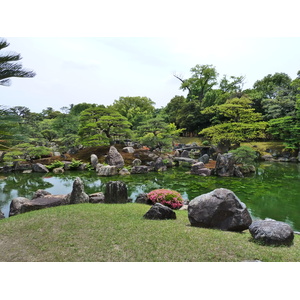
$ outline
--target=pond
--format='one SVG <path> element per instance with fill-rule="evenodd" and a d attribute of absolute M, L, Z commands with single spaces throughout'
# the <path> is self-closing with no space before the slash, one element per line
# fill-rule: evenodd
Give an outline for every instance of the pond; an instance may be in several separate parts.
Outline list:
<path fill-rule="evenodd" d="M 40 188 L 48 191 L 53 194 L 66 194 L 72 191 L 73 182 L 78 175 L 83 180 L 85 187 L 85 192 L 89 194 L 101 191 L 104 192 L 106 183 L 115 180 L 121 180 L 127 184 L 129 196 L 134 202 L 138 194 L 160 188 L 166 188 L 175 190 L 181 193 L 183 197 L 191 200 L 195 197 L 221 187 L 232 190 L 247 206 L 251 214 L 253 219 L 258 219 L 270 218 L 290 224 L 294 230 L 300 231 L 300 164 L 292 163 L 275 163 L 265 162 L 258 165 L 256 174 L 243 178 L 224 178 L 212 176 L 208 177 L 186 174 L 190 170 L 186 168 L 174 168 L 162 173 L 151 172 L 147 174 L 139 175 L 104 177 L 100 177 L 96 175 L 94 171 L 71 172 L 67 172 L 63 174 L 55 175 L 51 173 L 45 174 L 34 173 L 30 174 L 10 173 L 0 175 L 0 208 L 7 218 L 9 211 L 9 206 L 12 199 L 19 196 L 31 199 L 33 193 Z"/>

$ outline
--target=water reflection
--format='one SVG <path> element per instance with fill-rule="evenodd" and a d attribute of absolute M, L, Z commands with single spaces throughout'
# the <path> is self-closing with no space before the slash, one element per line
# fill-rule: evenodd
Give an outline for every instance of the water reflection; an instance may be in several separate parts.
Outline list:
<path fill-rule="evenodd" d="M 73 182 L 77 176 L 81 177 L 85 186 L 85 192 L 89 194 L 101 191 L 104 192 L 106 183 L 113 180 L 122 180 L 127 184 L 129 196 L 134 202 L 138 194 L 160 188 L 166 188 L 173 189 L 181 193 L 184 198 L 191 199 L 197 196 L 222 187 L 232 190 L 248 207 L 253 218 L 270 218 L 289 223 L 294 229 L 300 231 L 300 221 L 299 217 L 300 209 L 300 203 L 299 199 L 300 189 L 299 181 L 300 177 L 300 164 L 286 163 L 263 163 L 258 166 L 256 174 L 250 177 L 240 178 L 223 178 L 211 176 L 205 177 L 187 174 L 188 169 L 181 169 L 175 168 L 163 173 L 152 173 L 128 176 L 98 177 L 93 171 L 89 172 L 67 172 L 63 174 L 53 175 L 44 175 L 36 173 L 30 174 L 6 174 L 6 179 L 0 179 L 0 207 L 6 216 L 8 213 L 8 208 L 11 200 L 18 196 L 26 197 L 30 198 L 37 189 L 44 189 L 53 194 L 66 194 L 71 192 L 72 188 Z"/>

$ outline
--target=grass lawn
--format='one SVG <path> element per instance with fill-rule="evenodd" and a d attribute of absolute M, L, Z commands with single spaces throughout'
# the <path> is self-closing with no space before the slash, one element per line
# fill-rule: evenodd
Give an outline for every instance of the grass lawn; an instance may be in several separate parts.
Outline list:
<path fill-rule="evenodd" d="M 21 261 L 40 262 L 53 261 L 58 262 L 62 261 L 113 262 L 226 262 L 261 260 L 265 262 L 270 261 L 299 261 L 300 255 L 300 236 L 295 236 L 294 244 L 290 247 L 277 247 L 263 246 L 253 242 L 249 232 L 238 233 L 191 227 L 188 220 L 187 211 L 176 211 L 177 220 L 147 220 L 142 217 L 149 209 L 148 205 L 129 203 L 127 204 L 81 204 L 55 207 L 26 213 L 6 219 L 0 221 L 0 261 L 4 262 Z"/>

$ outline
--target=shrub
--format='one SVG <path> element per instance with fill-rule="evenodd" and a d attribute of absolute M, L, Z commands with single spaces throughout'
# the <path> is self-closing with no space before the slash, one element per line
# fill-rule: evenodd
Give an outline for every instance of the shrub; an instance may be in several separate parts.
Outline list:
<path fill-rule="evenodd" d="M 75 169 L 79 168 L 82 163 L 82 162 L 83 161 L 79 160 L 72 159 L 72 161 L 70 165 L 69 164 L 70 169 Z"/>
<path fill-rule="evenodd" d="M 178 209 L 183 206 L 183 199 L 181 195 L 181 194 L 176 191 L 165 189 L 156 189 L 158 190 L 154 190 L 147 194 L 149 200 L 154 204 L 156 203 L 160 203 L 173 209 Z"/>
<path fill-rule="evenodd" d="M 210 145 L 209 141 L 205 140 L 202 142 L 203 147 L 204 146 L 209 146 Z"/>
<path fill-rule="evenodd" d="M 251 148 L 247 146 L 242 146 L 234 150 L 229 151 L 234 154 L 236 161 L 236 163 L 241 163 L 245 165 L 253 164 L 257 157 L 256 151 Z"/>
<path fill-rule="evenodd" d="M 64 162 L 60 161 L 56 161 L 58 160 L 55 161 L 49 165 L 46 165 L 47 169 L 51 170 L 55 168 L 60 168 L 64 167 Z"/>

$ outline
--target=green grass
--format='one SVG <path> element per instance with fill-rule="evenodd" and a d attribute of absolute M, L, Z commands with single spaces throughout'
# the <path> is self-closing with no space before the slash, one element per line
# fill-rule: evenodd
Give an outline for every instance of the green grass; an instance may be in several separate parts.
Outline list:
<path fill-rule="evenodd" d="M 56 261 L 119 262 L 203 262 L 250 261 L 254 260 L 269 261 L 299 261 L 300 253 L 300 237 L 295 235 L 294 245 L 288 247 L 277 247 L 263 246 L 253 242 L 248 231 L 238 233 L 191 227 L 188 220 L 187 211 L 176 211 L 177 220 L 147 220 L 142 217 L 149 209 L 148 205 L 129 203 L 127 204 L 81 204 L 56 207 L 22 214 L 0 221 L 0 261 Z"/>

